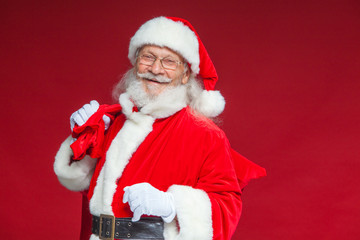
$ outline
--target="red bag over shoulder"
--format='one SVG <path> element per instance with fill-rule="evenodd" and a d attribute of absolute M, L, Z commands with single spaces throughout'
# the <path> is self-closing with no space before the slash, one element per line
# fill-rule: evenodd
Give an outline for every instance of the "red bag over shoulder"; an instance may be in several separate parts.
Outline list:
<path fill-rule="evenodd" d="M 72 133 L 72 137 L 77 139 L 74 143 L 70 145 L 70 146 L 73 151 L 73 160 L 77 161 L 83 159 L 86 154 L 91 156 L 93 158 L 98 158 L 103 155 L 102 145 L 104 141 L 105 128 L 105 124 L 103 120 L 104 113 L 109 117 L 111 121 L 121 112 L 121 107 L 118 103 L 114 105 L 101 105 L 97 111 L 81 126 L 75 125 Z"/>
<path fill-rule="evenodd" d="M 263 168 L 247 159 L 232 149 L 231 152 L 233 159 L 234 163 L 234 167 L 236 172 L 240 188 L 243 189 L 248 183 L 251 179 L 255 179 L 266 176 L 266 170 Z"/>

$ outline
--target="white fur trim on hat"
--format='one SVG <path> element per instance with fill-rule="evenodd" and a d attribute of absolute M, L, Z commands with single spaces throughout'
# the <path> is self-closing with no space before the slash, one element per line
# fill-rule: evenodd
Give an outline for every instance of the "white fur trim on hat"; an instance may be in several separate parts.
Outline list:
<path fill-rule="evenodd" d="M 224 98 L 219 91 L 211 91 L 203 90 L 200 95 L 195 101 L 192 105 L 192 106 L 195 110 L 208 117 L 215 117 L 222 113 L 225 107 L 225 100 Z"/>
<path fill-rule="evenodd" d="M 182 22 L 178 21 L 174 21 L 165 17 L 158 17 L 148 21 L 142 25 L 131 39 L 129 47 L 129 51 L 128 58 L 134 66 L 136 59 L 136 51 L 141 47 L 145 45 L 156 45 L 162 47 L 167 47 L 181 55 L 191 64 L 191 69 L 195 74 L 199 74 L 199 66 L 200 62 L 199 53 L 199 45 L 197 37 L 193 31 L 189 27 L 185 26 Z"/>

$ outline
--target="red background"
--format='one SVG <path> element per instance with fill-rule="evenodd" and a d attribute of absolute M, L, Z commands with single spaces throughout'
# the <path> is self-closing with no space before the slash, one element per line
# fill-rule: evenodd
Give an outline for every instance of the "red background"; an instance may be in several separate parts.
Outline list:
<path fill-rule="evenodd" d="M 118 79 L 130 66 L 127 57 L 129 39 L 143 22 L 158 15 L 178 16 L 189 20 L 197 30 L 217 69 L 220 78 L 217 88 L 221 90 L 227 101 L 222 125 L 234 148 L 247 157 L 267 169 L 268 177 L 250 183 L 243 194 L 244 208 L 242 218 L 233 239 L 251 240 L 278 239 L 358 239 L 360 235 L 359 151 L 360 119 L 360 1 L 354 1 L 218 1 L 87 1 L 6 1 L 1 3 L 0 57 L 1 101 L 0 236 L 4 239 L 78 239 L 80 226 L 81 196 L 65 189 L 58 183 L 52 169 L 53 159 L 61 142 L 69 133 L 69 115 L 88 101 L 96 99 L 101 103 L 111 103 L 111 89 Z"/>

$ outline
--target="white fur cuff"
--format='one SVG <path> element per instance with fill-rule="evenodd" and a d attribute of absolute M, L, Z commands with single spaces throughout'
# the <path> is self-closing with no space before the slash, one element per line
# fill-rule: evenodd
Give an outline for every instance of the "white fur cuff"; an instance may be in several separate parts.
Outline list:
<path fill-rule="evenodd" d="M 100 240 L 99 237 L 94 234 L 91 234 L 90 239 L 88 240 Z"/>
<path fill-rule="evenodd" d="M 90 182 L 94 169 L 96 163 L 96 159 L 93 159 L 86 155 L 85 158 L 79 161 L 74 162 L 70 165 L 69 165 L 71 158 L 73 155 L 72 149 L 70 147 L 72 137 L 70 136 L 63 142 L 60 148 L 55 157 L 54 167 L 54 171 L 58 178 L 61 184 L 70 190 L 75 191 L 82 191 L 88 189 Z"/>
<path fill-rule="evenodd" d="M 169 188 L 168 192 L 172 193 L 174 197 L 178 223 L 179 223 L 180 230 L 178 233 L 173 221 L 172 224 L 166 224 L 164 233 L 165 239 L 172 239 L 185 240 L 189 239 L 204 240 L 211 240 L 213 235 L 212 220 L 212 216 L 211 203 L 207 193 L 202 190 L 191 188 L 193 187 L 178 185 L 174 185 Z"/>

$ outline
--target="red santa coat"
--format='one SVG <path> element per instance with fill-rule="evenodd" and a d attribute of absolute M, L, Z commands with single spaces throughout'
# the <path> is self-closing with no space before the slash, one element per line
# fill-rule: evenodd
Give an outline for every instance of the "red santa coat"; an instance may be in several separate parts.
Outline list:
<path fill-rule="evenodd" d="M 157 104 L 143 108 L 140 112 L 134 112 L 132 103 L 126 93 L 120 97 L 123 114 L 118 115 L 107 132 L 102 145 L 104 154 L 99 159 L 94 170 L 95 161 L 88 157 L 71 165 L 76 164 L 82 171 L 82 177 L 78 178 L 76 186 L 70 186 L 70 190 L 81 190 L 88 189 L 88 197 L 90 201 L 90 211 L 92 215 L 110 214 L 116 217 L 132 217 L 132 213 L 128 205 L 122 203 L 123 187 L 146 181 L 160 190 L 171 192 L 174 197 L 177 216 L 173 222 L 165 225 L 164 239 L 230 239 L 237 225 L 241 211 L 241 205 L 239 180 L 234 167 L 234 154 L 224 133 L 208 119 L 196 115 L 180 101 L 174 100 L 172 105 Z M 63 179 L 62 174 L 58 174 L 60 182 L 69 188 L 67 181 Z M 255 177 L 262 175 L 258 170 Z M 93 234 L 90 239 L 98 239 Z M 60 149 L 58 155 L 65 151 Z"/>

